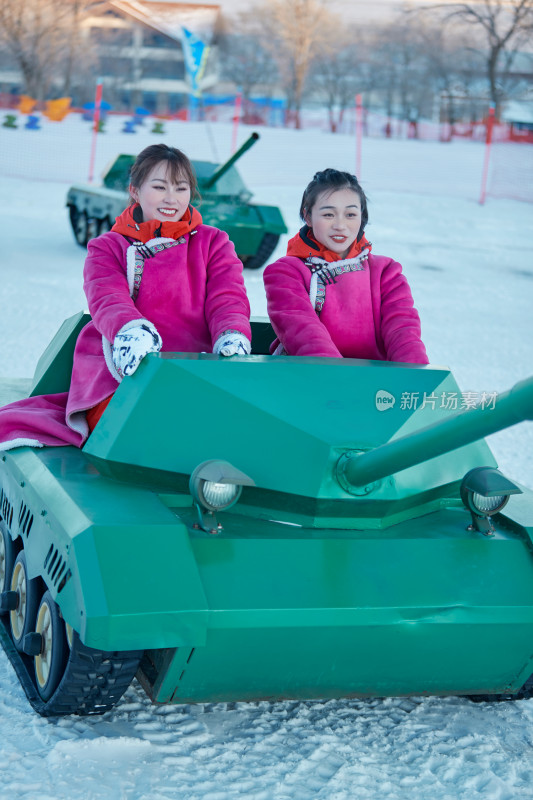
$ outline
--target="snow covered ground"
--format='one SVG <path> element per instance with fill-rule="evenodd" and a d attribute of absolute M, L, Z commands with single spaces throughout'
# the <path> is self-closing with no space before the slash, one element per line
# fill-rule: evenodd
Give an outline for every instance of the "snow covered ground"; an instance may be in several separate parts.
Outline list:
<path fill-rule="evenodd" d="M 533 797 L 533 700 L 499 704 L 474 704 L 463 697 L 314 702 L 247 703 L 152 707 L 135 683 L 114 711 L 99 718 L 45 720 L 33 714 L 5 656 L 0 651 L 0 800 L 174 800 L 353 800 L 475 800 L 510 800 Z M 370 197 L 370 225 L 367 232 L 376 252 L 393 256 L 403 264 L 421 316 L 423 335 L 432 363 L 451 366 L 462 391 L 501 392 L 532 373 L 533 228 L 531 204 L 489 198 L 482 208 L 478 203 L 484 147 L 470 143 L 363 140 L 362 182 Z M 91 141 L 88 123 L 72 116 L 59 125 L 44 121 L 41 131 L 0 129 L 0 218 L 3 226 L 0 265 L 0 377 L 30 378 L 41 351 L 64 319 L 85 306 L 81 283 L 84 252 L 74 243 L 63 202 L 69 183 L 87 181 Z M 264 129 L 257 145 L 244 156 L 238 169 L 258 201 L 280 205 L 291 233 L 297 229 L 300 195 L 315 171 L 330 166 L 354 170 L 355 141 L 323 133 Z M 231 127 L 170 122 L 166 135 L 120 133 L 124 120 L 114 116 L 98 141 L 95 175 L 119 152 L 133 152 L 162 139 L 203 160 L 224 160 L 231 150 Z M 525 423 L 490 437 L 489 441 L 503 472 L 533 488 L 533 424 Z M 246 281 L 254 314 L 266 314 L 260 273 L 247 272 Z M 532 161 L 533 147 L 524 147 L 523 158 Z M 285 236 L 275 256 L 284 253 Z M 249 133 L 241 128 L 239 142 Z"/>

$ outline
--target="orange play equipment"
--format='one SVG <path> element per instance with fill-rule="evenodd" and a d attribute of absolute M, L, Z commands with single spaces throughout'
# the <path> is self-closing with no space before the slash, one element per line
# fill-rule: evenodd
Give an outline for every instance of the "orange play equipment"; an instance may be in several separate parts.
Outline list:
<path fill-rule="evenodd" d="M 23 114 L 30 114 L 34 109 L 37 103 L 36 99 L 24 94 L 19 97 L 20 98 L 18 106 L 18 110 Z"/>
<path fill-rule="evenodd" d="M 71 97 L 64 97 L 53 100 L 46 101 L 46 106 L 42 114 L 52 121 L 61 121 L 70 113 Z"/>

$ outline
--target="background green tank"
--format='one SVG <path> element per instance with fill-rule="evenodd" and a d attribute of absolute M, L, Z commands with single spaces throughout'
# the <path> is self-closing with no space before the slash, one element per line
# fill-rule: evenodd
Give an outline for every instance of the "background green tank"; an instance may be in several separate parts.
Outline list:
<path fill-rule="evenodd" d="M 224 164 L 191 160 L 197 176 L 201 200 L 198 206 L 204 222 L 224 230 L 234 244 L 238 255 L 246 268 L 255 269 L 263 265 L 277 246 L 280 235 L 288 231 L 278 207 L 254 204 L 250 201 L 253 195 L 245 185 L 234 164 L 259 138 L 259 134 L 254 132 L 240 148 Z M 103 186 L 73 185 L 68 191 L 66 201 L 75 238 L 84 248 L 90 239 L 111 229 L 115 219 L 131 201 L 128 192 L 129 172 L 137 156 L 121 154 L 109 165 L 103 175 Z"/>
<path fill-rule="evenodd" d="M 254 356 L 226 359 L 209 354 L 159 354 L 146 357 L 135 374 L 122 382 L 84 448 L 18 448 L 0 457 L 1 577 L 2 639 L 31 702 L 41 714 L 98 713 L 112 707 L 135 675 L 155 703 L 439 694 L 527 696 L 533 667 L 533 492 L 503 477 L 482 435 L 533 416 L 533 378 L 462 413 L 450 410 L 449 398 L 462 396 L 448 368 L 384 362 L 266 356 L 272 333 L 268 323 L 253 320 Z M 87 315 L 68 319 L 38 365 L 32 392 L 61 391 L 68 387 L 73 343 Z"/>

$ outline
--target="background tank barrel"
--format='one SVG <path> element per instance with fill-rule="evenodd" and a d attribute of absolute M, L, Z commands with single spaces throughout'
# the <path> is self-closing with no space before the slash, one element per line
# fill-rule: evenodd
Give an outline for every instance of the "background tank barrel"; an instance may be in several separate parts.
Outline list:
<path fill-rule="evenodd" d="M 254 132 L 228 160 L 218 167 L 218 168 L 207 180 L 202 182 L 201 189 L 205 190 L 213 187 L 216 183 L 246 151 L 251 148 L 260 137 L 258 132 Z"/>
<path fill-rule="evenodd" d="M 371 451 L 345 459 L 342 463 L 343 478 L 354 487 L 363 486 L 430 459 L 453 450 L 520 422 L 533 419 L 533 376 L 518 383 L 512 388 L 498 397 L 492 409 L 479 407 L 459 413 L 407 435 L 382 445 Z"/>

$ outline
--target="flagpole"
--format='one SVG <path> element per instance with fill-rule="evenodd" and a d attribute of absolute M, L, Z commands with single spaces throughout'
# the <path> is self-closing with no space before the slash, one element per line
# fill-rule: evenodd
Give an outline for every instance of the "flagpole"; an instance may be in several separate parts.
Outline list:
<path fill-rule="evenodd" d="M 103 88 L 102 79 L 99 78 L 96 86 L 93 121 L 93 131 L 91 149 L 89 168 L 88 182 L 92 184 L 94 173 L 94 169 L 96 148 L 100 117 L 102 97 Z"/>

